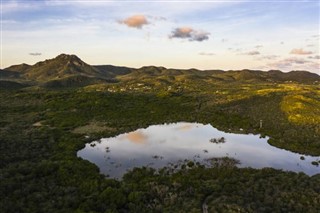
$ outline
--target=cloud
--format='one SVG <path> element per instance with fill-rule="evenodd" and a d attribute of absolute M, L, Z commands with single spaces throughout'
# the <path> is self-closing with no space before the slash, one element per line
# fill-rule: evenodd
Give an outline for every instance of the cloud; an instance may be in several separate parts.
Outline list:
<path fill-rule="evenodd" d="M 251 51 L 247 52 L 240 55 L 260 55 L 260 52 L 258 51 Z"/>
<path fill-rule="evenodd" d="M 39 56 L 43 54 L 41 53 L 35 52 L 33 53 L 29 53 L 29 55 L 34 56 Z"/>
<path fill-rule="evenodd" d="M 153 19 L 157 21 L 167 21 L 167 18 L 166 17 L 158 16 L 147 16 L 150 17 L 152 19 Z"/>
<path fill-rule="evenodd" d="M 129 17 L 123 20 L 120 20 L 119 22 L 120 24 L 124 24 L 128 26 L 129 27 L 140 29 L 145 25 L 150 24 L 147 19 L 146 16 L 142 15 L 135 15 L 130 17 Z"/>
<path fill-rule="evenodd" d="M 235 49 L 231 47 L 227 49 L 230 51 L 237 52 L 241 52 L 242 50 L 242 48 L 237 48 Z"/>
<path fill-rule="evenodd" d="M 215 53 L 209 52 L 200 52 L 199 55 L 204 56 L 211 56 L 215 55 Z"/>
<path fill-rule="evenodd" d="M 147 136 L 141 132 L 139 131 L 135 131 L 137 132 L 132 132 L 127 134 L 126 138 L 131 142 L 137 144 L 146 144 L 147 140 Z"/>
<path fill-rule="evenodd" d="M 290 54 L 304 55 L 308 55 L 314 53 L 310 51 L 306 51 L 301 48 L 299 49 L 292 49 L 290 52 Z"/>
<path fill-rule="evenodd" d="M 274 67 L 278 67 L 282 68 L 291 66 L 299 64 L 297 65 L 300 65 L 309 63 L 311 62 L 302 58 L 286 58 L 288 59 L 284 59 L 276 62 L 270 63 L 267 65 Z"/>
<path fill-rule="evenodd" d="M 53 7 L 62 6 L 67 6 L 75 8 L 86 8 L 84 9 L 93 8 L 101 8 L 101 6 L 109 6 L 115 3 L 114 1 L 108 0 L 109 1 L 103 0 L 94 0 L 90 1 L 86 0 L 64 0 L 66 1 L 60 0 L 42 0 L 46 7 L 47 6 L 55 6 Z M 34 1 L 37 2 L 41 2 L 38 0 Z"/>
<path fill-rule="evenodd" d="M 1 13 L 5 14 L 8 13 L 24 11 L 32 10 L 36 10 L 40 8 L 42 4 L 41 5 L 41 1 L 38 5 L 38 2 L 28 1 L 1 1 Z"/>
<path fill-rule="evenodd" d="M 320 55 L 316 55 L 318 56 L 310 56 L 307 58 L 312 59 L 318 59 L 319 60 L 320 59 Z"/>
<path fill-rule="evenodd" d="M 256 45 L 255 48 L 258 49 L 263 47 L 263 45 Z"/>
<path fill-rule="evenodd" d="M 288 58 L 271 63 L 268 63 L 267 66 L 272 69 L 278 69 L 290 71 L 291 70 L 307 70 L 319 72 L 320 67 L 320 63 L 307 60 L 306 60 L 302 58 L 291 57 L 293 58 Z"/>
<path fill-rule="evenodd" d="M 302 64 L 309 63 L 309 61 L 302 58 L 289 58 L 282 60 L 286 62 L 288 63 L 295 64 Z"/>
<path fill-rule="evenodd" d="M 192 129 L 193 127 L 193 125 L 189 124 L 184 125 L 179 127 L 176 127 L 177 130 L 186 131 L 188 131 Z"/>
<path fill-rule="evenodd" d="M 194 31 L 192 28 L 187 27 L 183 27 L 181 28 L 176 28 L 176 29 L 172 31 L 172 33 L 170 37 L 173 38 L 173 37 L 180 38 L 189 38 L 193 35 L 190 34 Z"/>
<path fill-rule="evenodd" d="M 258 60 L 273 60 L 279 58 L 279 56 L 277 55 L 265 55 L 260 57 L 259 56 Z"/>
<path fill-rule="evenodd" d="M 199 31 L 189 27 L 182 27 L 178 28 L 175 28 L 171 33 L 171 35 L 169 35 L 169 38 L 174 38 L 187 39 L 190 41 L 197 41 L 202 42 L 200 41 L 208 40 L 209 38 L 210 33 L 203 31 Z"/>

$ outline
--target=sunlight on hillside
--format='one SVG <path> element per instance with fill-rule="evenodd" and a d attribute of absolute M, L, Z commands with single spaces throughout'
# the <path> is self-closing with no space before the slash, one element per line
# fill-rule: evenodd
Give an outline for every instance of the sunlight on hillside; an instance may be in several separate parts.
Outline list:
<path fill-rule="evenodd" d="M 282 111 L 283 111 L 287 114 L 288 118 L 289 121 L 294 123 L 301 124 L 320 124 L 320 101 L 301 95 L 289 95 L 284 97 L 281 106 Z"/>
<path fill-rule="evenodd" d="M 263 88 L 256 91 L 256 94 L 259 95 L 267 95 L 271 93 L 278 92 L 294 92 L 298 91 L 300 93 L 311 90 L 310 89 L 310 87 L 306 85 L 292 84 L 280 84 L 276 85 L 272 88 Z"/>

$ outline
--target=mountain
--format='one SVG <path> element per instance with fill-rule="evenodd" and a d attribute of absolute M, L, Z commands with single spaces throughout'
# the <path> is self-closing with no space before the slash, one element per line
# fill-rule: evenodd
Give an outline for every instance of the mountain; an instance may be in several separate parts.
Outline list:
<path fill-rule="evenodd" d="M 23 73 L 31 67 L 30 65 L 23 63 L 24 64 L 14 65 L 9 67 L 4 70 L 11 71 L 21 73 Z"/>
<path fill-rule="evenodd" d="M 68 77 L 75 75 L 93 76 L 97 76 L 99 74 L 97 70 L 91 66 L 82 61 L 81 59 L 74 55 L 62 54 L 53 59 L 47 60 L 39 62 L 25 70 L 23 76 L 30 80 L 41 81 L 56 80 Z"/>
<path fill-rule="evenodd" d="M 14 65 L 0 71 L 0 80 L 5 81 L 8 86 L 9 82 L 14 82 L 25 85 L 25 84 L 36 85 L 52 88 L 69 87 L 80 87 L 95 84 L 103 84 L 119 82 L 136 82 L 140 81 L 164 84 L 171 84 L 178 81 L 187 83 L 191 81 L 196 83 L 207 82 L 211 83 L 220 82 L 235 82 L 256 83 L 271 82 L 280 83 L 287 82 L 306 83 L 310 84 L 320 80 L 320 76 L 316 74 L 305 71 L 293 71 L 286 73 L 276 70 L 271 70 L 267 72 L 256 70 L 232 70 L 228 71 L 218 70 L 205 70 L 205 71 L 194 69 L 170 69 L 164 67 L 150 66 L 145 66 L 137 69 L 110 65 L 98 65 L 92 66 L 86 63 L 75 55 L 61 54 L 54 58 L 40 62 L 33 65 L 24 64 Z M 13 85 L 15 83 L 9 83 Z"/>
<path fill-rule="evenodd" d="M 103 83 L 116 82 L 112 80 L 113 76 L 107 74 L 104 74 L 104 70 L 100 70 L 84 62 L 79 58 L 75 55 L 60 54 L 55 58 L 36 63 L 35 65 L 30 65 L 24 64 L 11 66 L 0 72 L 0 78 L 8 80 L 18 80 L 16 79 L 32 82 L 41 85 L 45 87 L 57 88 L 62 87 L 71 87 L 84 86 L 92 84 Z"/>

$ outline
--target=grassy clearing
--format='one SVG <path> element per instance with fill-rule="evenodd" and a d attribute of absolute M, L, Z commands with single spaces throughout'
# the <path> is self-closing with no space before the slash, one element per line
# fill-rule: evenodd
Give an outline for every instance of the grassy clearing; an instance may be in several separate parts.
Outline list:
<path fill-rule="evenodd" d="M 96 121 L 92 121 L 88 124 L 83 126 L 77 127 L 71 131 L 73 132 L 71 133 L 80 134 L 90 134 L 106 132 L 115 132 L 116 130 L 115 128 L 107 126 L 107 124 L 103 122 Z"/>

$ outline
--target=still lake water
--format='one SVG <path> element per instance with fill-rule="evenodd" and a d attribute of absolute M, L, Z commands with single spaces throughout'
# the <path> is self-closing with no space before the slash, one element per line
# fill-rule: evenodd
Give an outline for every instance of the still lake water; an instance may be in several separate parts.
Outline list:
<path fill-rule="evenodd" d="M 320 173 L 320 167 L 311 164 L 312 160 L 320 163 L 320 156 L 315 157 L 303 155 L 274 147 L 267 143 L 268 138 L 260 138 L 259 135 L 226 133 L 218 130 L 209 124 L 205 125 L 198 123 L 191 123 L 182 122 L 178 123 L 159 125 L 152 125 L 145 129 L 139 129 L 135 131 L 123 134 L 110 138 L 106 138 L 86 144 L 85 148 L 77 152 L 78 157 L 85 159 L 95 164 L 100 168 L 100 172 L 113 178 L 121 178 L 123 174 L 135 167 L 149 166 L 155 168 L 161 168 L 169 165 L 181 163 L 186 159 L 206 164 L 210 158 L 230 157 L 240 161 L 239 167 L 246 167 L 259 168 L 270 167 L 290 171 L 303 172 L 309 175 Z M 213 139 L 220 140 L 223 136 L 225 142 L 221 143 L 212 143 Z M 302 155 L 305 160 L 300 160 Z"/>

